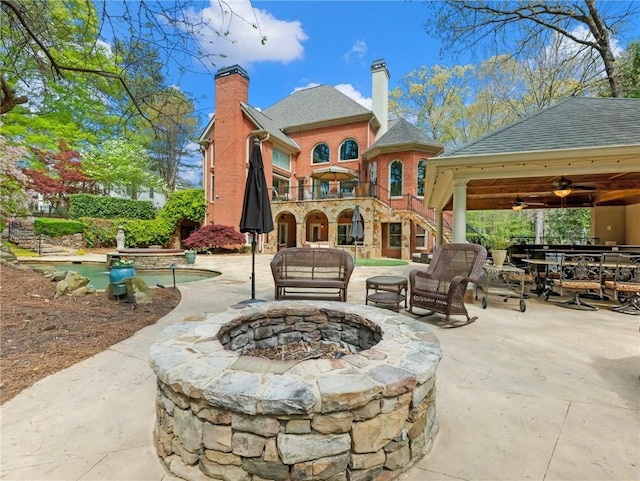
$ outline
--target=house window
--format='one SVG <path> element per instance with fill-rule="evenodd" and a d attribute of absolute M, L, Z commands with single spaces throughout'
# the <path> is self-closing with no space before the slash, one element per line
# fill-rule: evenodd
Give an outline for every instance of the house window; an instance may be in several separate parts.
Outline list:
<path fill-rule="evenodd" d="M 426 160 L 422 159 L 418 162 L 417 179 L 417 196 L 422 197 L 424 196 L 424 191 L 425 187 L 424 185 L 426 170 Z"/>
<path fill-rule="evenodd" d="M 398 160 L 396 160 L 391 163 L 389 171 L 389 176 L 390 196 L 402 196 L 403 192 L 403 164 Z"/>
<path fill-rule="evenodd" d="M 402 227 L 401 223 L 390 223 L 389 225 L 388 248 L 401 248 L 401 239 Z"/>
<path fill-rule="evenodd" d="M 211 184 L 210 185 L 210 189 L 211 195 L 210 200 L 213 201 L 215 200 L 215 190 L 214 185 L 215 187 L 214 178 L 214 173 L 211 173 L 211 177 L 210 180 Z"/>
<path fill-rule="evenodd" d="M 284 169 L 290 172 L 291 168 L 291 156 L 280 150 L 274 147 L 273 148 L 273 165 Z"/>
<path fill-rule="evenodd" d="M 427 248 L 427 233 L 424 228 L 416 224 L 416 228 L 415 243 L 416 248 Z"/>
<path fill-rule="evenodd" d="M 329 148 L 327 144 L 322 143 L 317 145 L 313 150 L 313 164 L 328 163 L 330 158 L 330 152 Z"/>
<path fill-rule="evenodd" d="M 151 188 L 149 190 L 149 198 L 152 199 L 154 198 L 154 190 L 155 189 Z"/>
<path fill-rule="evenodd" d="M 351 227 L 351 223 L 344 223 L 342 224 L 338 224 L 338 232 L 337 245 L 349 245 L 353 243 L 350 233 Z"/>
<path fill-rule="evenodd" d="M 340 147 L 340 156 L 339 161 L 349 160 L 353 160 L 358 159 L 358 145 L 355 140 L 350 139 L 343 142 Z"/>
<path fill-rule="evenodd" d="M 213 167 L 215 166 L 215 143 L 211 143 L 210 148 L 210 166 Z"/>
<path fill-rule="evenodd" d="M 272 200 L 290 200 L 290 179 L 280 176 L 274 174 L 272 181 Z"/>

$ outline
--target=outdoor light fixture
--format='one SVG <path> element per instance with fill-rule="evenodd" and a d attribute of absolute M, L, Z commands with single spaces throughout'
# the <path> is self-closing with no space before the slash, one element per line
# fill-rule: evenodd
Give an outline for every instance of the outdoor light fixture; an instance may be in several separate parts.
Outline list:
<path fill-rule="evenodd" d="M 514 211 L 520 211 L 524 209 L 524 205 L 522 204 L 515 204 L 511 206 Z"/>
<path fill-rule="evenodd" d="M 567 187 L 561 189 L 557 189 L 553 191 L 555 195 L 561 198 L 563 198 L 569 195 L 572 191 L 572 189 Z"/>
<path fill-rule="evenodd" d="M 172 270 L 173 280 L 173 289 L 176 289 L 176 282 L 175 271 L 177 267 L 175 263 L 173 263 L 168 267 Z"/>

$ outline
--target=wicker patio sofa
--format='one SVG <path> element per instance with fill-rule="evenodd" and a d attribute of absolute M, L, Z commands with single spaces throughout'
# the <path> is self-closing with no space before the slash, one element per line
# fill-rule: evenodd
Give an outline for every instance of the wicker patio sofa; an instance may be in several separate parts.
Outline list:
<path fill-rule="evenodd" d="M 469 282 L 477 283 L 483 271 L 483 266 L 487 256 L 487 250 L 480 245 L 464 243 L 454 243 L 445 245 L 437 249 L 427 269 L 423 270 L 412 270 L 409 275 L 410 293 L 409 297 L 410 313 L 416 307 L 446 315 L 446 323 L 451 327 L 457 327 L 475 321 L 478 317 L 470 317 L 465 306 L 464 300 L 465 292 Z M 450 315 L 466 315 L 467 321 L 460 323 L 454 323 L 450 321 Z"/>
<path fill-rule="evenodd" d="M 275 286 L 275 300 L 290 299 L 336 298 L 340 301 L 346 302 L 348 284 L 354 268 L 353 258 L 348 252 L 331 248 L 316 248 L 292 247 L 277 252 L 270 264 Z"/>

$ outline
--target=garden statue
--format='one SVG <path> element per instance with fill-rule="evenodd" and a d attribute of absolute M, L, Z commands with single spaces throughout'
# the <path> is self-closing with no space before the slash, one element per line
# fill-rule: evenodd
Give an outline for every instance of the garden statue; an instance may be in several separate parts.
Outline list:
<path fill-rule="evenodd" d="M 125 247 L 125 239 L 124 228 L 123 226 L 119 226 L 117 232 L 116 238 L 117 248 L 118 250 L 126 248 Z"/>

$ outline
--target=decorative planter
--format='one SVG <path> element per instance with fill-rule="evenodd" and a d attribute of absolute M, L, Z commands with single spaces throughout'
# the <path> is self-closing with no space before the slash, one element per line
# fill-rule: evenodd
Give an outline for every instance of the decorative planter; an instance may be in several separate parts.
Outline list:
<path fill-rule="evenodd" d="M 135 267 L 131 266 L 112 266 L 109 273 L 109 277 L 110 283 L 121 283 L 124 279 L 128 278 L 135 277 L 136 274 Z"/>
<path fill-rule="evenodd" d="M 492 249 L 491 253 L 494 265 L 497 267 L 502 267 L 505 261 L 507 254 L 507 250 Z"/>
<path fill-rule="evenodd" d="M 196 256 L 196 252 L 186 251 L 185 254 L 185 258 L 188 265 L 193 265 L 195 262 Z"/>

